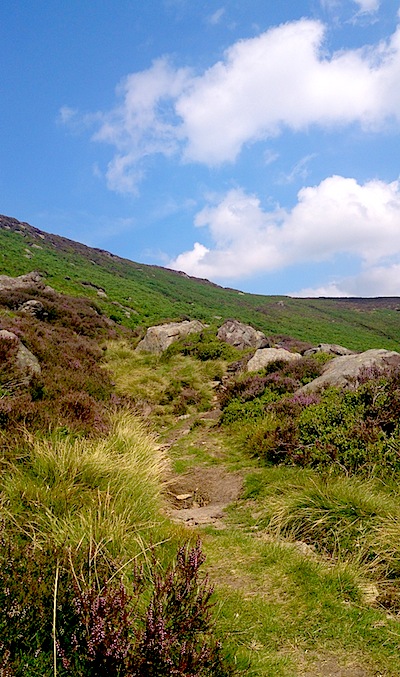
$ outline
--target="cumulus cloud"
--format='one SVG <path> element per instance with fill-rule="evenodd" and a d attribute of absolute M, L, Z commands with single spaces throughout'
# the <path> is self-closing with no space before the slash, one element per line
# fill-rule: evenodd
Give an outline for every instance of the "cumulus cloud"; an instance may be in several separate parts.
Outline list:
<path fill-rule="evenodd" d="M 289 212 L 278 207 L 269 211 L 263 209 L 260 200 L 240 189 L 231 190 L 216 204 L 207 206 L 196 215 L 195 224 L 199 227 L 206 227 L 213 242 L 212 248 L 196 243 L 192 250 L 182 253 L 169 263 L 169 267 L 182 270 L 191 275 L 216 279 L 238 279 L 283 269 L 294 264 L 319 262 L 333 259 L 340 254 L 352 255 L 362 262 L 365 270 L 373 271 L 382 286 L 384 273 L 396 264 L 395 258 L 400 259 L 400 181 L 389 183 L 377 180 L 372 180 L 361 185 L 355 179 L 332 175 L 316 186 L 301 188 L 296 205 Z M 348 279 L 344 296 L 353 293 Z M 341 292 L 337 284 L 335 296 Z"/>
<path fill-rule="evenodd" d="M 303 19 L 274 27 L 254 38 L 236 41 L 224 54 L 223 58 L 204 72 L 196 75 L 187 68 L 175 68 L 166 57 L 156 60 L 149 69 L 128 75 L 118 88 L 119 104 L 107 113 L 98 113 L 93 118 L 99 126 L 93 139 L 111 144 L 116 151 L 108 172 L 109 186 L 115 190 L 134 191 L 143 172 L 132 169 L 151 155 L 160 153 L 167 156 L 175 155 L 187 162 L 197 162 L 212 166 L 235 161 L 245 145 L 274 137 L 289 129 L 295 132 L 306 131 L 311 126 L 329 128 L 357 123 L 367 130 L 379 129 L 388 120 L 400 122 L 400 29 L 388 39 L 373 46 L 327 54 L 325 46 L 325 26 L 317 20 Z M 360 9 L 371 12 L 377 5 L 376 0 L 359 0 Z M 76 115 L 65 106 L 59 114 L 66 124 Z"/>
<path fill-rule="evenodd" d="M 127 192 L 136 193 L 137 185 L 143 177 L 144 173 L 140 166 L 140 161 L 147 156 L 159 153 L 169 156 L 177 151 L 180 134 L 177 126 L 176 115 L 171 102 L 180 95 L 189 76 L 189 69 L 174 69 L 167 58 L 161 58 L 153 62 L 148 70 L 132 74 L 125 78 L 118 88 L 118 94 L 122 100 L 121 104 L 110 112 L 101 115 L 99 128 L 94 136 L 94 140 L 108 143 L 115 147 L 117 152 L 108 167 L 107 174 L 108 185 L 112 189 L 122 193 Z"/>

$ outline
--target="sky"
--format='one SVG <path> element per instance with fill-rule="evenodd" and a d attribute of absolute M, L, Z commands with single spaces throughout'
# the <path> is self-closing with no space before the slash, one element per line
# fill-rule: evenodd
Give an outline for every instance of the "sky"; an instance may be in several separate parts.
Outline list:
<path fill-rule="evenodd" d="M 0 9 L 0 212 L 40 228 L 139 262 L 164 266 L 250 293 L 307 296 L 400 296 L 400 0 L 1 0 Z"/>

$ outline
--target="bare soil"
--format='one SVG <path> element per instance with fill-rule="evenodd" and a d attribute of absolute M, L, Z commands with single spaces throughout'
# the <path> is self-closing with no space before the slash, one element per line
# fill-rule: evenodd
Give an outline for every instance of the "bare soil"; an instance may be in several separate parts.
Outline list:
<path fill-rule="evenodd" d="M 183 475 L 172 477 L 168 484 L 168 492 L 169 504 L 168 513 L 173 521 L 184 523 L 188 526 L 207 525 L 212 525 L 218 528 L 224 528 L 224 509 L 231 503 L 239 498 L 243 484 L 243 476 L 239 473 L 228 472 L 222 465 L 193 468 Z"/>

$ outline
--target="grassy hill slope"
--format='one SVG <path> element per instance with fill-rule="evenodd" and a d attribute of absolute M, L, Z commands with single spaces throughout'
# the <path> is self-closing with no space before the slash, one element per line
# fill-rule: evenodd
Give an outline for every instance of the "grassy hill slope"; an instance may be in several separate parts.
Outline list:
<path fill-rule="evenodd" d="M 75 296 L 85 296 L 96 300 L 98 307 L 117 322 L 132 328 L 188 317 L 219 325 L 226 319 L 235 318 L 252 325 L 270 335 L 288 335 L 314 343 L 325 342 L 338 343 L 356 350 L 378 347 L 398 350 L 400 330 L 400 300 L 395 298 L 359 299 L 295 299 L 287 297 L 254 295 L 220 287 L 205 280 L 200 280 L 164 268 L 135 263 L 98 249 L 91 248 L 59 236 L 48 234 L 10 217 L 0 216 L 0 274 L 18 275 L 37 270 L 45 274 L 49 285 L 58 291 Z"/>
<path fill-rule="evenodd" d="M 133 350 L 138 334 L 147 325 L 187 316 L 218 325 L 228 316 L 243 320 L 273 336 L 286 335 L 312 342 L 333 341 L 355 348 L 398 347 L 399 326 L 398 299 L 295 299 L 245 294 L 157 267 L 140 265 L 39 230 L 6 217 L 0 217 L 0 273 L 16 275 L 39 269 L 56 291 L 34 288 L 0 293 L 1 328 L 16 334 L 0 336 L 0 677 L 34 677 L 38 675 L 150 677 L 321 677 L 328 674 L 344 677 L 397 677 L 400 673 L 399 641 L 400 605 L 400 371 L 374 373 L 354 391 L 329 390 L 317 396 L 301 396 L 296 389 L 321 372 L 321 356 L 254 374 L 232 372 L 229 364 L 245 355 L 231 346 L 216 356 L 212 331 L 194 338 L 191 345 L 177 343 L 161 357 Z M 29 378 L 17 360 L 19 339 L 37 358 L 42 372 Z M 33 317 L 20 306 L 33 294 L 43 310 Z"/>

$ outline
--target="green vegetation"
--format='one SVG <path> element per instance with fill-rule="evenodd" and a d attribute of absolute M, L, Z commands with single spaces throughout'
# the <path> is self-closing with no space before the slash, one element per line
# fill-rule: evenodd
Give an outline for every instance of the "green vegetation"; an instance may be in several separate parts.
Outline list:
<path fill-rule="evenodd" d="M 399 675 L 400 553 L 399 473 L 400 469 L 400 374 L 396 371 L 365 371 L 357 388 L 344 392 L 331 388 L 317 395 L 297 391 L 319 374 L 327 357 L 319 355 L 288 364 L 277 361 L 254 375 L 239 370 L 250 354 L 218 342 L 215 329 L 227 316 L 249 322 L 289 348 L 303 350 L 311 343 L 330 340 L 353 348 L 396 347 L 400 320 L 394 299 L 381 302 L 281 299 L 243 295 L 161 269 L 137 265 L 15 223 L 1 229 L 3 273 L 20 274 L 39 268 L 55 291 L 35 288 L 0 294 L 1 328 L 13 332 L 17 338 L 0 337 L 0 674 L 4 677 L 48 675 L 93 677 L 109 673 L 122 676 L 234 677 L 318 677 L 329 672 L 350 676 L 359 667 L 367 677 Z M 162 356 L 134 352 L 145 325 L 185 317 L 204 319 L 210 328 L 173 344 Z M 181 501 L 189 511 L 212 508 L 204 525 L 193 529 L 171 519 Z M 17 364 L 18 338 L 38 358 L 42 373 L 32 376 Z M 35 317 L 21 312 L 21 305 L 31 298 L 42 304 Z M 231 490 L 243 480 L 242 493 Z M 219 513 L 229 503 L 223 520 Z"/>
<path fill-rule="evenodd" d="M 132 262 L 60 237 L 43 233 L 28 225 L 6 217 L 0 217 L 0 266 L 3 274 L 18 275 L 37 270 L 45 274 L 47 283 L 58 291 L 75 296 L 87 296 L 106 314 L 117 322 L 132 329 L 187 317 L 204 321 L 212 325 L 219 324 L 231 317 L 250 324 L 268 335 L 287 336 L 316 344 L 322 341 L 341 344 L 355 350 L 364 350 L 370 348 L 397 349 L 400 324 L 397 299 L 297 299 L 246 294 L 232 289 L 224 289 L 205 281 L 199 281 L 166 269 Z"/>

